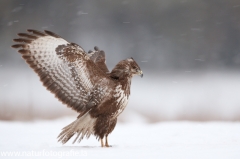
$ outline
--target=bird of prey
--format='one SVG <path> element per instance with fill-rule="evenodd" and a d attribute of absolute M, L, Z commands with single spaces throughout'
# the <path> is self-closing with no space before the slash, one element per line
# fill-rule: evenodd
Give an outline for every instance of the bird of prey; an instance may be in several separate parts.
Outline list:
<path fill-rule="evenodd" d="M 58 35 L 52 32 L 46 30 L 42 32 L 36 30 L 28 29 L 28 33 L 18 33 L 19 38 L 13 40 L 18 43 L 11 46 L 17 48 L 22 57 L 26 62 L 38 75 L 44 86 L 56 96 L 61 102 L 79 113 L 77 119 L 62 129 L 62 131 L 58 137 L 59 141 L 65 144 L 72 136 L 77 135 L 73 142 L 77 141 L 80 142 L 84 137 L 88 138 L 92 135 L 95 135 L 98 140 L 100 139 L 102 147 L 109 147 L 108 140 L 108 136 L 114 129 L 117 122 L 117 118 L 123 111 L 127 105 L 130 93 L 131 80 L 134 75 L 138 75 L 143 76 L 143 73 L 137 63 L 133 58 L 128 58 L 119 62 L 110 73 L 106 65 L 105 52 L 94 46 L 94 51 L 85 52 L 83 48 L 75 43 L 71 43 L 62 38 Z"/>

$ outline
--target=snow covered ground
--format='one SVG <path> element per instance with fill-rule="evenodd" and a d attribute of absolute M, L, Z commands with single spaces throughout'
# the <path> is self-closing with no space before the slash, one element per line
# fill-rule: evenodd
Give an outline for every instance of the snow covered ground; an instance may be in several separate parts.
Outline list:
<path fill-rule="evenodd" d="M 109 138 L 109 143 L 113 146 L 110 148 L 101 148 L 99 143 L 94 137 L 90 137 L 90 139 L 85 139 L 80 143 L 72 145 L 71 142 L 64 145 L 58 143 L 56 138 L 64 126 L 71 122 L 75 118 L 61 118 L 63 119 L 26 122 L 14 122 L 0 121 L 0 158 L 66 158 L 89 158 L 151 158 L 174 159 L 240 159 L 240 122 L 190 122 L 186 121 L 178 122 L 163 122 L 152 124 L 142 124 L 134 122 L 127 124 L 119 123 Z M 18 157 L 13 157 L 14 155 L 18 155 Z"/>

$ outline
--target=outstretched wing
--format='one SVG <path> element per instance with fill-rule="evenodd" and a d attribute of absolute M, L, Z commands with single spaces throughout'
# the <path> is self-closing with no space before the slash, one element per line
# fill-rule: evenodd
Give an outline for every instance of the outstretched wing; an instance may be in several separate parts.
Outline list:
<path fill-rule="evenodd" d="M 33 34 L 21 33 L 17 34 L 22 38 L 16 39 L 13 40 L 19 43 L 12 46 L 14 48 L 21 48 L 18 52 L 22 54 L 22 56 L 34 71 L 39 75 L 40 79 L 47 88 L 49 90 L 54 93 L 57 98 L 65 104 L 80 113 L 84 112 L 91 108 L 93 105 L 91 102 L 89 105 L 89 101 L 93 101 L 93 92 L 97 90 L 101 90 L 101 97 L 98 96 L 96 100 L 99 102 L 104 96 L 103 92 L 109 89 L 107 85 L 101 85 L 101 83 L 109 80 L 105 73 L 98 67 L 95 64 L 80 46 L 76 44 L 68 42 L 56 34 L 49 31 L 41 32 L 34 30 L 29 30 L 27 31 Z M 94 103 L 95 106 L 99 103 Z"/>
<path fill-rule="evenodd" d="M 109 73 L 109 71 L 106 64 L 105 52 L 103 50 L 99 50 L 99 48 L 95 46 L 94 49 L 94 50 L 95 51 L 89 50 L 88 55 L 93 62 L 104 72 L 107 73 Z"/>

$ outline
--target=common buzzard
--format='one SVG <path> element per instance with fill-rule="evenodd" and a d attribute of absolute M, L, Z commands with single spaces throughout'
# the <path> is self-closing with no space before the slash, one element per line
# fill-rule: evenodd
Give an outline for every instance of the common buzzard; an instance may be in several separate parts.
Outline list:
<path fill-rule="evenodd" d="M 29 65 L 39 76 L 44 86 L 56 96 L 60 101 L 79 113 L 79 115 L 75 121 L 63 128 L 62 132 L 58 136 L 60 142 L 65 143 L 73 136 L 76 134 L 76 137 L 73 143 L 77 140 L 80 142 L 84 137 L 90 138 L 90 135 L 95 135 L 98 140 L 101 139 L 101 146 L 109 147 L 107 136 L 113 131 L 117 122 L 117 118 L 127 105 L 130 93 L 131 80 L 134 74 L 143 76 L 143 73 L 138 65 L 132 57 L 121 61 L 117 64 L 111 72 L 107 69 L 104 51 L 98 49 L 98 47 L 94 47 L 94 51 L 85 52 L 82 47 L 74 43 L 71 43 L 65 40 L 55 33 L 48 31 L 41 32 L 36 30 L 30 30 L 29 28 L 28 33 L 19 33 L 20 38 L 14 40 L 17 44 L 11 46 L 14 48 L 20 49 L 18 51 Z M 102 142 L 105 136 L 105 144 Z"/>

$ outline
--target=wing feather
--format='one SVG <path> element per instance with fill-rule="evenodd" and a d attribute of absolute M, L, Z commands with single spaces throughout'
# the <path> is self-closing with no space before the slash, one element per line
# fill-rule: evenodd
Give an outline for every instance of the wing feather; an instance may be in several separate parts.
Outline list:
<path fill-rule="evenodd" d="M 94 51 L 91 51 L 91 49 L 88 53 L 89 58 L 105 73 L 109 73 L 109 71 L 106 64 L 105 52 L 103 50 L 99 50 L 99 49 L 96 45 L 94 48 Z"/>
<path fill-rule="evenodd" d="M 22 38 L 16 39 L 13 40 L 19 43 L 14 45 L 11 47 L 19 49 L 18 51 L 33 70 L 39 75 L 40 79 L 45 87 L 53 93 L 54 93 L 57 98 L 65 104 L 78 112 L 85 112 L 93 106 L 93 104 L 88 103 L 94 101 L 94 105 L 98 104 L 96 101 L 101 102 L 99 101 L 105 97 L 104 92 L 101 93 L 101 97 L 97 96 L 98 100 L 94 100 L 93 92 L 97 89 L 98 90 L 105 90 L 105 91 L 110 89 L 107 84 L 101 85 L 101 82 L 111 82 L 104 72 L 91 60 L 89 55 L 78 45 L 73 43 L 69 43 L 58 35 L 49 31 L 42 32 L 35 30 L 30 29 L 27 31 L 33 34 L 21 33 L 17 34 Z"/>

